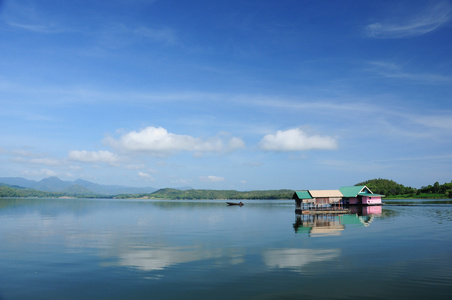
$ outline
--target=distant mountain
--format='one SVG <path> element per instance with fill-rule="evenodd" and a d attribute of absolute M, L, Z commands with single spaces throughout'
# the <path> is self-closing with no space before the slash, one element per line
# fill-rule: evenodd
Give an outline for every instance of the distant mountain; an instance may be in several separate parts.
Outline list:
<path fill-rule="evenodd" d="M 36 184 L 36 181 L 30 180 L 24 178 L 18 177 L 0 177 L 0 183 L 3 183 L 7 185 L 23 187 L 30 187 L 35 184 Z"/>
<path fill-rule="evenodd" d="M 72 184 L 74 185 L 71 185 L 62 190 L 63 193 L 73 195 L 91 195 L 96 194 L 91 190 L 83 186 L 76 184 Z"/>
<path fill-rule="evenodd" d="M 151 187 L 132 187 L 117 185 L 102 185 L 91 182 L 84 180 L 79 179 L 72 182 L 85 187 L 99 194 L 110 195 L 126 194 L 147 193 L 151 193 L 156 191 L 158 189 Z"/>
<path fill-rule="evenodd" d="M 0 187 L 5 187 L 17 189 L 26 189 L 25 187 L 16 185 L 12 185 L 3 183 L 0 182 Z"/>
<path fill-rule="evenodd" d="M 56 177 L 51 177 L 43 179 L 35 184 L 32 188 L 38 190 L 42 191 L 55 192 L 60 192 L 62 191 L 73 184 L 74 183 L 72 183 L 68 181 L 64 181 Z"/>
<path fill-rule="evenodd" d="M 51 177 L 43 179 L 39 181 L 30 180 L 19 177 L 0 177 L 0 182 L 7 185 L 28 188 L 48 192 L 61 192 L 65 193 L 86 195 L 91 194 L 111 195 L 126 194 L 151 193 L 156 191 L 158 189 L 151 187 L 131 187 L 116 185 L 102 185 L 80 179 L 73 181 L 64 181 L 56 177 Z"/>

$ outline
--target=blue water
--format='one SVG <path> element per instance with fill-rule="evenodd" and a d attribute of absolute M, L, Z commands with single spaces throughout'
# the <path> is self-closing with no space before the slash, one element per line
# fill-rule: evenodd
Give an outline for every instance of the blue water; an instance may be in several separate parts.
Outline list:
<path fill-rule="evenodd" d="M 0 299 L 234 299 L 395 299 L 452 299 L 452 203 L 438 201 L 433 203 L 413 201 L 398 205 L 385 205 L 375 212 L 357 211 L 351 215 L 308 217 L 295 215 L 293 201 L 244 201 L 244 207 L 229 207 L 222 201 L 87 200 L 83 199 L 0 199 Z"/>

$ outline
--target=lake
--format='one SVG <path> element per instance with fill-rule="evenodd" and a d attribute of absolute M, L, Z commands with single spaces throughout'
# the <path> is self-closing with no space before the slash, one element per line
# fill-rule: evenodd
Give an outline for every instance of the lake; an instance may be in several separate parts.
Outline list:
<path fill-rule="evenodd" d="M 205 200 L 201 201 L 50 199 L 0 199 L 0 299 L 288 299 L 405 299 L 452 299 L 452 202 L 416 200 L 385 201 L 386 205 L 355 210 L 353 214 L 338 216 L 296 216 L 294 201 L 243 201 L 245 206 L 227 206 L 224 201 Z"/>

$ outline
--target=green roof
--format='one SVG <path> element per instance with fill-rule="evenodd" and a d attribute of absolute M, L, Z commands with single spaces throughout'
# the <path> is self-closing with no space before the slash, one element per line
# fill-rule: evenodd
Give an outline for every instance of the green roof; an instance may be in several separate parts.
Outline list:
<path fill-rule="evenodd" d="M 295 191 L 294 196 L 293 194 L 293 198 L 294 200 L 297 196 L 298 199 L 312 199 L 312 197 L 307 190 L 303 190 L 301 191 Z"/>
<path fill-rule="evenodd" d="M 339 189 L 340 191 L 344 196 L 345 197 L 356 197 L 361 191 L 366 186 L 349 186 L 347 187 L 342 187 Z"/>
<path fill-rule="evenodd" d="M 364 196 L 373 197 L 371 196 L 379 197 L 377 196 L 384 197 L 384 195 L 377 194 L 373 194 L 368 187 L 364 186 L 350 186 L 348 187 L 341 187 L 340 190 L 344 197 L 351 197 Z"/>
<path fill-rule="evenodd" d="M 353 186 L 341 187 L 339 190 L 343 196 L 347 198 L 351 198 L 359 196 L 376 197 L 384 197 L 384 195 L 377 194 L 373 194 L 367 186 L 361 185 L 363 186 Z M 295 191 L 294 195 L 293 195 L 292 199 L 313 199 L 313 198 L 308 190 L 302 190 L 298 191 Z"/>

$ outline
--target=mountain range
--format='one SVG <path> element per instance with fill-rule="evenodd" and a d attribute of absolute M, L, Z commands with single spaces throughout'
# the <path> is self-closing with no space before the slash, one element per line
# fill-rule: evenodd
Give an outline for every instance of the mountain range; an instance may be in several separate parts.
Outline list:
<path fill-rule="evenodd" d="M 4 184 L 14 187 L 20 187 L 49 192 L 57 192 L 84 195 L 93 194 L 108 195 L 129 194 L 150 193 L 154 192 L 158 189 L 151 187 L 132 187 L 117 185 L 103 185 L 80 179 L 73 181 L 64 181 L 56 177 L 51 177 L 36 181 L 27 179 L 20 177 L 0 177 L 0 185 Z"/>

